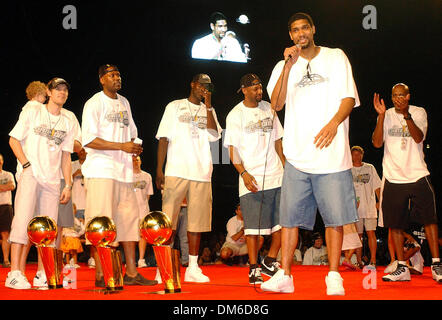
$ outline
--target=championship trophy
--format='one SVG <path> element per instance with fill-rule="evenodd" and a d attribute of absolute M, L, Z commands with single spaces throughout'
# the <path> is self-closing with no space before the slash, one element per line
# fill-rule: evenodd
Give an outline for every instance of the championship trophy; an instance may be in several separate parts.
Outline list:
<path fill-rule="evenodd" d="M 123 289 L 122 261 L 120 252 L 114 248 L 108 245 L 116 239 L 116 227 L 113 221 L 109 217 L 103 216 L 99 216 L 91 219 L 88 223 L 86 227 L 85 237 L 96 247 L 103 271 L 104 279 L 106 287 L 106 292 L 110 292 Z"/>
<path fill-rule="evenodd" d="M 179 250 L 173 249 L 169 246 L 161 245 L 170 239 L 172 232 L 172 225 L 170 220 L 165 213 L 158 211 L 152 211 L 140 222 L 140 231 L 141 235 L 146 241 L 148 243 L 153 245 L 153 249 L 162 280 L 165 286 L 165 293 L 176 293 L 181 292 L 180 273 Z"/>
<path fill-rule="evenodd" d="M 51 245 L 57 237 L 57 226 L 53 219 L 47 216 L 36 216 L 29 223 L 27 229 L 28 236 L 31 242 L 36 245 L 38 251 L 41 257 L 47 279 L 48 288 L 51 289 L 63 288 L 63 273 L 62 252 Z"/>

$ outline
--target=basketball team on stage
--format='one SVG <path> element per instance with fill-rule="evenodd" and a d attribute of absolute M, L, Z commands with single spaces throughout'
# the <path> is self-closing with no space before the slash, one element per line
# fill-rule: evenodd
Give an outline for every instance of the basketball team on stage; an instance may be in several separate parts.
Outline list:
<path fill-rule="evenodd" d="M 434 192 L 424 158 L 423 147 L 428 125 L 425 109 L 409 104 L 410 90 L 404 83 L 393 85 L 391 97 L 393 107 L 387 109 L 385 101 L 375 92 L 373 98 L 373 110 L 378 116 L 371 143 L 377 148 L 384 147 L 382 183 L 374 189 L 379 189 L 379 221 L 377 221 L 376 195 L 373 190 L 367 194 L 365 184 L 372 184 L 377 171 L 362 162 L 363 148 L 349 146 L 349 115 L 360 103 L 349 60 L 341 49 L 318 46 L 314 43 L 315 26 L 309 14 L 297 13 L 288 20 L 288 33 L 294 45 L 284 49 L 283 59 L 275 65 L 266 87 L 271 103 L 263 100 L 263 83 L 256 74 L 246 74 L 240 80 L 239 90 L 245 98 L 228 112 L 223 146 L 228 148 L 231 161 L 238 173 L 240 206 L 244 219 L 244 228 L 249 258 L 249 284 L 260 284 L 264 291 L 294 293 L 294 280 L 291 267 L 298 240 L 299 228 L 313 230 L 318 210 L 324 223 L 330 271 L 325 276 L 327 295 L 345 295 L 343 280 L 338 271 L 346 225 L 357 223 L 368 232 L 376 229 L 376 223 L 389 229 L 397 261 L 396 269 L 382 278 L 386 281 L 410 281 L 410 272 L 404 257 L 404 231 L 412 221 L 423 225 L 432 257 L 431 271 L 433 279 L 442 284 L 442 265 L 439 258 L 438 229 Z M 81 167 L 86 195 L 84 218 L 86 222 L 98 215 L 108 215 L 116 224 L 118 241 L 124 249 L 126 267 L 123 285 L 155 285 L 158 281 L 145 279 L 137 270 L 135 259 L 136 245 L 140 239 L 139 228 L 140 215 L 134 190 L 134 160 L 143 150 L 128 100 L 117 92 L 122 88 L 122 77 L 117 65 L 105 64 L 98 69 L 98 79 L 102 89 L 84 104 L 81 127 L 74 113 L 64 108 L 70 89 L 68 82 L 61 78 L 53 78 L 41 92 L 36 91 L 20 112 L 19 120 L 10 132 L 10 145 L 17 159 L 17 189 L 9 241 L 11 245 L 11 269 L 5 282 L 6 287 L 17 289 L 32 288 L 25 275 L 29 243 L 27 233 L 27 224 L 36 215 L 50 216 L 59 226 L 62 214 L 58 208 L 70 201 L 73 183 L 71 157 L 72 152 L 87 154 Z M 222 131 L 211 99 L 213 83 L 208 74 L 197 74 L 190 81 L 189 97 L 170 102 L 166 107 L 157 132 L 158 145 L 155 184 L 162 192 L 162 211 L 171 218 L 173 230 L 177 228 L 178 216 L 183 200 L 187 201 L 187 231 L 189 246 L 189 263 L 184 276 L 184 282 L 211 282 L 198 265 L 201 233 L 212 231 L 212 156 L 209 143 L 220 139 Z M 257 260 L 261 234 L 271 236 L 270 250 L 261 262 Z M 103 271 L 95 251 L 95 286 L 104 287 Z M 275 111 L 283 110 L 285 105 L 284 129 Z M 39 262 L 37 278 L 44 282 L 44 271 Z M 352 158 L 359 157 L 358 165 L 354 168 Z M 363 207 L 367 214 L 360 216 L 358 209 Z M 281 265 L 275 259 L 281 249 Z M 271 277 L 263 282 L 262 273 Z"/>

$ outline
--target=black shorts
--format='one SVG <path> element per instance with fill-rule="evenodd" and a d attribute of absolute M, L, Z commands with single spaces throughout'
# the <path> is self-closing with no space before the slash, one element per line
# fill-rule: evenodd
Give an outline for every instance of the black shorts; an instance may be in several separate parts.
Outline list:
<path fill-rule="evenodd" d="M 13 216 L 13 210 L 12 205 L 6 204 L 2 205 L 0 205 L 0 232 L 2 232 L 6 231 L 10 232 Z"/>
<path fill-rule="evenodd" d="M 423 225 L 433 224 L 437 223 L 437 217 L 434 190 L 428 175 L 413 183 L 399 184 L 395 183 L 391 183 L 386 180 L 385 181 L 382 197 L 382 207 L 384 227 L 404 230 L 408 228 L 411 222 L 417 223 Z"/>

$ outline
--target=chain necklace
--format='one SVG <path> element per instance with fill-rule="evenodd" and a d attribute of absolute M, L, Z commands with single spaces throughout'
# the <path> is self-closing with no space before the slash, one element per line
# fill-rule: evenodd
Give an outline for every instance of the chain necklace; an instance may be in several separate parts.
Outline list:
<path fill-rule="evenodd" d="M 55 133 L 55 128 L 60 120 L 61 118 L 61 112 L 59 116 L 59 117 L 54 126 L 55 127 L 51 127 L 51 121 L 50 116 L 47 105 L 46 104 L 47 115 L 48 113 L 49 128 L 51 133 L 51 137 L 53 137 Z"/>
<path fill-rule="evenodd" d="M 191 117 L 191 121 L 196 123 L 196 122 L 198 118 L 197 116 L 201 108 L 201 104 L 198 109 L 194 115 L 192 115 L 192 113 L 190 105 L 188 98 L 187 101 L 186 99 L 188 107 Z"/>

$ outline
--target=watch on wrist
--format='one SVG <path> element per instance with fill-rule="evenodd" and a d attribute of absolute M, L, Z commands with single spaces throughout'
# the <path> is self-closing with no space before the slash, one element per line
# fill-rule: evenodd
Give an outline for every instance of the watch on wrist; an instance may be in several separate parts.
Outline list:
<path fill-rule="evenodd" d="M 64 189 L 72 190 L 72 185 L 65 185 Z"/>
<path fill-rule="evenodd" d="M 411 120 L 412 118 L 410 113 L 408 113 L 405 117 L 404 115 L 404 119 L 407 120 Z"/>

